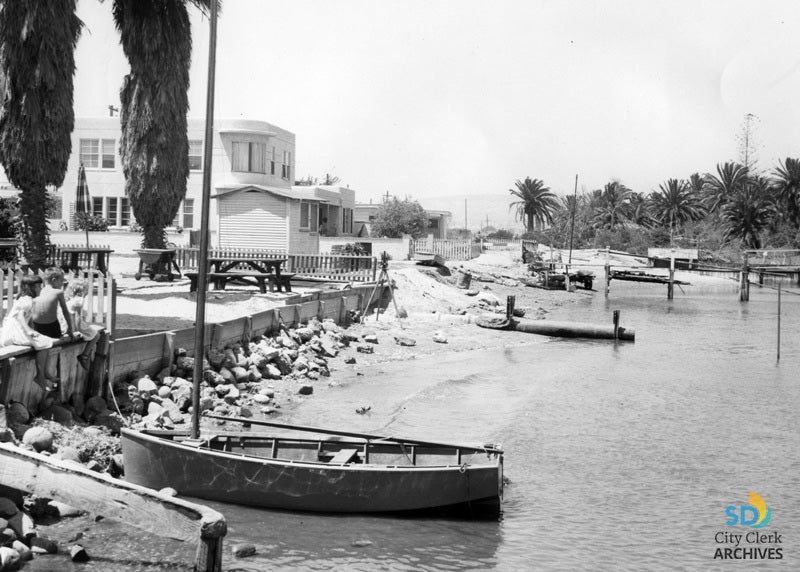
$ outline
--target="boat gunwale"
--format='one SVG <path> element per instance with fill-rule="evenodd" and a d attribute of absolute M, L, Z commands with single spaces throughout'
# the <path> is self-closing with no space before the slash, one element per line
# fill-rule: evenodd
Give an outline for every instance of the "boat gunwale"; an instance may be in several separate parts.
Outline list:
<path fill-rule="evenodd" d="M 370 463 L 332 464 L 328 462 L 261 457 L 244 453 L 206 448 L 160 437 L 151 430 L 138 431 L 126 428 L 121 428 L 121 437 L 134 435 L 138 435 L 141 440 L 158 444 L 163 447 L 177 447 L 187 451 L 201 452 L 205 455 L 210 454 L 224 458 L 232 458 L 265 465 L 291 465 L 300 467 L 319 468 L 348 471 L 383 471 L 412 470 L 417 471 L 426 470 L 431 472 L 438 471 L 457 471 L 496 470 L 502 466 L 502 452 L 487 452 L 488 462 L 484 464 L 472 464 L 466 461 L 459 464 L 437 465 L 381 465 Z M 465 455 L 469 457 L 485 452 L 476 448 L 470 448 L 475 452 Z M 166 435 L 185 434 L 182 432 L 161 431 Z M 311 439 L 298 439 L 312 443 L 320 441 Z M 333 444 L 348 443 L 345 441 L 332 441 Z M 215 433 L 212 438 L 222 436 Z M 264 436 L 265 439 L 271 439 L 275 437 Z M 262 438 L 251 433 L 255 438 Z M 371 442 L 367 440 L 364 444 Z"/>

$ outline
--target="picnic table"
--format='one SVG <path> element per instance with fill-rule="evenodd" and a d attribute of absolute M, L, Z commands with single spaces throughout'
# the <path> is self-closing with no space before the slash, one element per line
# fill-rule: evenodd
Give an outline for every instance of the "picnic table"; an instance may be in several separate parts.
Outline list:
<path fill-rule="evenodd" d="M 287 262 L 286 258 L 275 259 L 228 256 L 229 257 L 212 257 L 208 258 L 209 267 L 208 272 L 209 283 L 213 283 L 215 289 L 224 290 L 227 283 L 234 282 L 257 285 L 261 293 L 266 293 L 267 285 L 272 293 L 276 288 L 278 292 L 291 292 L 291 278 L 295 275 L 282 272 L 282 265 Z M 185 272 L 184 275 L 190 278 L 190 292 L 197 291 L 197 272 Z"/>
<path fill-rule="evenodd" d="M 102 247 L 65 247 L 60 249 L 60 266 L 65 272 L 69 270 L 76 272 L 81 271 L 81 259 L 85 257 L 88 263 L 88 268 L 94 267 L 105 276 L 108 271 L 108 262 L 110 254 L 115 251 L 113 249 Z M 91 263 L 94 258 L 94 265 Z"/>

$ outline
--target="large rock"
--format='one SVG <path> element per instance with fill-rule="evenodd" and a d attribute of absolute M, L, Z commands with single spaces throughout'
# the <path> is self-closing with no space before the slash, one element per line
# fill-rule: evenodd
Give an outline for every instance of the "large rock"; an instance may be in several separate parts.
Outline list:
<path fill-rule="evenodd" d="M 313 386 L 309 385 L 303 385 L 298 389 L 298 394 L 303 395 L 310 395 L 314 392 Z"/>
<path fill-rule="evenodd" d="M 248 557 L 256 554 L 256 548 L 253 544 L 247 543 L 239 543 L 232 546 L 232 552 L 233 556 L 239 558 Z"/>
<path fill-rule="evenodd" d="M 48 451 L 52 448 L 54 437 L 52 433 L 43 427 L 32 427 L 25 432 L 22 440 L 24 444 L 32 446 L 36 452 Z"/>
<path fill-rule="evenodd" d="M 356 351 L 360 353 L 370 354 L 374 353 L 374 348 L 369 345 L 361 344 L 357 346 L 356 347 Z"/>
<path fill-rule="evenodd" d="M 410 338 L 401 336 L 395 336 L 395 340 L 398 345 L 402 346 L 411 347 L 416 345 L 416 341 Z"/>
<path fill-rule="evenodd" d="M 137 388 L 140 393 L 145 392 L 150 394 L 154 394 L 158 392 L 158 387 L 153 380 L 151 380 L 148 376 L 144 376 L 137 381 Z"/>
<path fill-rule="evenodd" d="M 244 368 L 237 365 L 231 371 L 234 377 L 235 382 L 240 383 L 245 382 L 249 380 L 249 375 L 248 370 Z"/>
<path fill-rule="evenodd" d="M 6 519 L 16 514 L 19 510 L 15 503 L 9 499 L 5 497 L 0 497 L 0 518 Z"/>
<path fill-rule="evenodd" d="M 9 571 L 19 569 L 21 558 L 19 552 L 12 548 L 4 546 L 0 547 L 0 570 L 4 571 L 8 570 Z"/>

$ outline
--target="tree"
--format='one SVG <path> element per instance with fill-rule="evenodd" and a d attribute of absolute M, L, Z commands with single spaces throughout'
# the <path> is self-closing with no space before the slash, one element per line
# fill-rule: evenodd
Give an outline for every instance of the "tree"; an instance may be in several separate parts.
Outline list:
<path fill-rule="evenodd" d="M 628 218 L 630 222 L 643 227 L 648 228 L 653 225 L 652 204 L 650 199 L 642 193 L 638 192 L 632 192 L 629 197 L 629 207 Z"/>
<path fill-rule="evenodd" d="M 383 203 L 379 206 L 372 224 L 372 232 L 377 236 L 392 238 L 399 238 L 407 233 L 416 239 L 425 235 L 428 223 L 428 217 L 421 205 L 417 201 L 407 200 L 400 201 L 396 197 Z"/>
<path fill-rule="evenodd" d="M 4 77 L 5 88 L 2 93 L 2 108 L 0 112 L 0 160 L 11 183 L 20 190 L 20 231 L 23 250 L 28 262 L 35 266 L 45 266 L 48 257 L 49 235 L 47 224 L 48 186 L 59 187 L 63 182 L 71 152 L 71 135 L 74 125 L 73 94 L 73 80 L 75 69 L 74 52 L 83 23 L 76 17 L 76 0 L 15 0 L 0 2 L 0 75 Z"/>
<path fill-rule="evenodd" d="M 722 217 L 725 239 L 740 239 L 746 248 L 757 249 L 761 247 L 761 232 L 769 226 L 774 210 L 774 206 L 769 191 L 769 183 L 764 177 L 755 177 L 747 184 L 742 186 L 736 193 L 722 208 Z"/>
<path fill-rule="evenodd" d="M 112 11 L 116 27 L 120 33 L 123 50 L 130 64 L 130 73 L 125 76 L 121 93 L 121 116 L 122 132 L 120 152 L 126 182 L 125 189 L 137 221 L 142 227 L 144 248 L 164 248 L 166 244 L 165 228 L 171 224 L 186 193 L 186 182 L 189 175 L 187 125 L 189 74 L 192 41 L 187 1 L 205 11 L 213 0 L 114 0 Z"/>
<path fill-rule="evenodd" d="M 595 220 L 597 228 L 606 228 L 613 229 L 621 222 L 629 217 L 630 211 L 630 198 L 632 191 L 626 187 L 619 181 L 611 181 L 605 185 L 604 189 L 598 194 L 595 209 Z"/>
<path fill-rule="evenodd" d="M 706 209 L 710 212 L 714 212 L 728 201 L 732 197 L 745 186 L 748 176 L 748 172 L 747 168 L 738 163 L 727 162 L 722 165 L 717 164 L 717 176 L 710 174 L 704 175 L 705 183 L 703 187 L 705 190 L 705 195 L 704 200 Z"/>
<path fill-rule="evenodd" d="M 778 197 L 786 209 L 787 217 L 795 226 L 800 227 L 800 160 L 792 158 L 786 158 L 785 162 L 779 161 L 779 165 L 774 171 L 775 178 L 774 185 Z"/>
<path fill-rule="evenodd" d="M 695 195 L 690 184 L 684 180 L 670 179 L 660 185 L 660 190 L 651 194 L 652 214 L 663 225 L 668 226 L 670 233 L 687 222 L 699 219 L 704 213 L 699 196 Z"/>
<path fill-rule="evenodd" d="M 757 169 L 756 165 L 758 161 L 757 148 L 759 147 L 757 135 L 757 128 L 759 121 L 758 117 L 751 113 L 746 113 L 740 132 L 736 137 L 740 153 L 740 163 L 751 173 L 756 173 Z"/>
<path fill-rule="evenodd" d="M 319 185 L 330 186 L 338 184 L 340 182 L 340 178 L 332 175 L 327 172 L 322 179 L 308 175 L 306 178 L 295 181 L 295 185 L 300 186 L 314 186 Z"/>
<path fill-rule="evenodd" d="M 550 189 L 544 185 L 543 181 L 526 177 L 525 181 L 517 180 L 515 184 L 516 188 L 508 191 L 520 200 L 510 203 L 510 209 L 516 208 L 516 219 L 524 221 L 527 232 L 532 232 L 537 222 L 541 224 L 552 222 L 553 213 L 557 206 L 557 199 Z"/>

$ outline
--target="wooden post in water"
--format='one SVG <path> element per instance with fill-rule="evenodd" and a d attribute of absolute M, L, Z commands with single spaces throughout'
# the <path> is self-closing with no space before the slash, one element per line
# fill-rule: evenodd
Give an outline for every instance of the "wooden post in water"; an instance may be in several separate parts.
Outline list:
<path fill-rule="evenodd" d="M 740 276 L 740 290 L 739 297 L 740 301 L 749 301 L 749 268 L 748 255 L 749 254 L 745 253 L 743 267 Z"/>
<path fill-rule="evenodd" d="M 613 313 L 614 336 L 614 340 L 619 340 L 619 326 L 620 310 L 614 310 Z"/>
<path fill-rule="evenodd" d="M 605 275 L 606 275 L 605 288 L 605 295 L 606 299 L 609 295 L 611 277 L 610 268 L 610 248 L 608 245 L 606 248 Z"/>
<path fill-rule="evenodd" d="M 668 286 L 668 290 L 667 294 L 668 300 L 672 300 L 674 295 L 674 282 L 675 260 L 675 248 L 671 249 L 670 262 L 669 277 Z"/>
<path fill-rule="evenodd" d="M 777 320 L 777 361 L 781 360 L 780 359 L 781 332 L 781 289 L 779 286 L 778 291 L 778 297 Z"/>

